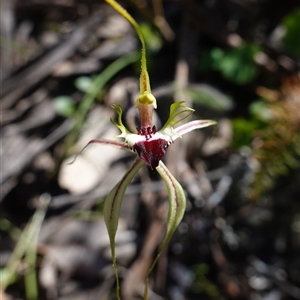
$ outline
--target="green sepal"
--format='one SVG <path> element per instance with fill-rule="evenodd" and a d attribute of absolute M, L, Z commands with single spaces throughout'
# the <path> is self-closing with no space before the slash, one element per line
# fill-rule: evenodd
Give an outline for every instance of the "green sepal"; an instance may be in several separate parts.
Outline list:
<path fill-rule="evenodd" d="M 104 204 L 104 209 L 103 211 L 105 223 L 107 228 L 109 237 L 112 257 L 113 266 L 116 278 L 117 298 L 120 299 L 119 292 L 119 283 L 117 266 L 116 262 L 115 247 L 115 238 L 117 230 L 121 206 L 122 202 L 126 189 L 132 180 L 139 170 L 144 164 L 144 161 L 139 158 L 137 158 L 134 163 L 121 179 L 110 192 L 106 198 Z"/>
<path fill-rule="evenodd" d="M 186 199 L 183 188 L 180 184 L 171 173 L 161 160 L 159 164 L 156 168 L 157 171 L 162 178 L 167 187 L 168 191 L 168 204 L 169 206 L 168 211 L 167 228 L 165 236 L 163 241 L 160 247 L 157 255 L 151 265 L 149 269 L 145 283 L 144 298 L 142 299 L 147 300 L 148 298 L 148 280 L 149 276 L 156 264 L 162 253 L 168 245 L 174 233 L 182 219 L 185 211 L 186 205 Z"/>
<path fill-rule="evenodd" d="M 163 130 L 167 128 L 168 127 L 172 127 L 183 120 L 189 117 L 194 111 L 194 109 L 188 107 L 184 105 L 183 106 L 184 101 L 180 101 L 180 102 L 173 103 L 170 107 L 170 110 L 169 117 L 165 124 L 161 130 Z"/>

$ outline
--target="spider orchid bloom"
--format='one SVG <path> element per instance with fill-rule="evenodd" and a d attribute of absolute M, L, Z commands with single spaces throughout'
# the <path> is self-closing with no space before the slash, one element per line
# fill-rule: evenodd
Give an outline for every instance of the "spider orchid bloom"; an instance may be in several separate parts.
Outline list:
<path fill-rule="evenodd" d="M 122 121 L 122 109 L 120 105 L 113 104 L 112 107 L 117 113 L 117 121 L 111 120 L 113 124 L 117 126 L 121 133 L 118 137 L 123 138 L 123 142 L 104 139 L 93 139 L 86 145 L 84 149 L 91 144 L 95 144 L 110 145 L 136 153 L 142 161 L 153 170 L 155 170 L 164 156 L 168 147 L 177 139 L 182 137 L 184 134 L 194 130 L 217 124 L 212 120 L 195 120 L 174 128 L 175 125 L 190 116 L 194 110 L 185 106 L 183 101 L 171 104 L 169 117 L 164 126 L 158 131 L 155 125 L 152 125 L 152 118 L 153 108 L 156 108 L 156 101 L 152 104 L 138 104 L 140 115 L 141 126 L 136 128 L 138 133 L 131 133 L 124 125 Z M 153 95 L 149 94 L 146 98 L 155 99 Z"/>
<path fill-rule="evenodd" d="M 95 139 L 90 141 L 82 151 L 90 144 L 95 144 L 110 145 L 136 153 L 138 156 L 133 164 L 109 193 L 104 202 L 104 218 L 109 235 L 113 266 L 116 279 L 116 295 L 118 300 L 120 300 L 120 289 L 115 251 L 115 236 L 117 231 L 121 205 L 126 189 L 141 167 L 146 164 L 153 170 L 157 171 L 165 183 L 168 190 L 168 213 L 166 233 L 157 255 L 149 269 L 145 282 L 144 300 L 148 299 L 148 278 L 161 254 L 167 246 L 174 232 L 182 219 L 185 210 L 186 204 L 185 194 L 181 185 L 174 177 L 162 161 L 167 149 L 176 139 L 193 130 L 217 124 L 212 120 L 206 120 L 192 121 L 177 127 L 173 127 L 185 119 L 192 114 L 194 110 L 183 105 L 183 101 L 171 104 L 169 117 L 164 126 L 158 131 L 152 123 L 153 110 L 157 108 L 156 100 L 151 92 L 149 76 L 147 70 L 145 41 L 140 27 L 127 11 L 114 0 L 104 0 L 118 12 L 134 27 L 142 45 L 141 54 L 140 94 L 136 101 L 135 106 L 139 111 L 140 125 L 137 129 L 137 133 L 132 133 L 126 128 L 122 122 L 122 107 L 118 105 L 112 105 L 117 114 L 117 121 L 112 121 L 122 133 L 118 136 L 125 140 L 122 142 L 117 140 Z"/>
<path fill-rule="evenodd" d="M 151 93 L 142 93 L 137 100 L 135 106 L 139 110 L 141 126 L 137 128 L 137 133 L 131 133 L 124 125 L 122 121 L 122 109 L 120 105 L 113 105 L 112 108 L 117 112 L 117 120 L 111 122 L 117 126 L 121 133 L 118 137 L 123 138 L 123 143 L 117 140 L 97 139 L 92 140 L 84 147 L 82 151 L 90 144 L 100 144 L 113 146 L 136 153 L 138 156 L 133 164 L 110 192 L 104 202 L 104 217 L 110 240 L 113 265 L 116 277 L 117 294 L 117 298 L 120 299 L 119 292 L 119 283 L 115 251 L 115 236 L 117 231 L 119 215 L 122 202 L 126 189 L 141 167 L 146 164 L 153 170 L 157 171 L 165 183 L 168 190 L 168 201 L 169 207 L 166 234 L 157 255 L 150 268 L 145 283 L 144 299 L 148 299 L 148 277 L 164 249 L 166 248 L 174 232 L 182 219 L 186 205 L 185 195 L 182 187 L 166 167 L 162 161 L 167 149 L 174 141 L 190 131 L 217 124 L 212 120 L 198 120 L 192 121 L 174 128 L 175 125 L 185 119 L 192 114 L 194 110 L 185 106 L 182 101 L 171 104 L 169 117 L 164 126 L 158 132 L 155 125 L 152 125 L 152 119 L 153 109 L 156 108 L 156 101 L 154 97 Z"/>

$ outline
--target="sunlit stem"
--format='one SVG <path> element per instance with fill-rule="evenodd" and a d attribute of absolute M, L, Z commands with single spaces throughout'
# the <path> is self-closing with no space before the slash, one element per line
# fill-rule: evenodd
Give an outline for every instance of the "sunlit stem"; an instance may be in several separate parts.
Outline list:
<path fill-rule="evenodd" d="M 147 69 L 146 58 L 146 48 L 145 41 L 141 28 L 128 12 L 120 5 L 115 1 L 113 0 L 104 0 L 111 6 L 127 20 L 129 21 L 134 28 L 138 36 L 142 46 L 141 51 L 141 65 L 140 86 L 140 94 L 147 93 L 151 93 L 150 82 L 148 73 Z"/>

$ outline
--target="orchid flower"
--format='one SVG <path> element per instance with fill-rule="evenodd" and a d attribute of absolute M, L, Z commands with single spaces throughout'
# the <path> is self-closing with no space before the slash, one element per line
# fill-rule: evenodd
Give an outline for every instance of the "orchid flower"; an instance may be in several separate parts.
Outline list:
<path fill-rule="evenodd" d="M 122 106 L 113 104 L 112 108 L 117 112 L 117 121 L 112 121 L 117 127 L 121 133 L 118 137 L 123 139 L 123 141 L 102 139 L 93 139 L 84 147 L 82 151 L 91 144 L 97 144 L 113 146 L 136 153 L 137 157 L 133 164 L 121 179 L 110 192 L 106 198 L 104 204 L 104 217 L 107 228 L 110 241 L 113 266 L 116 278 L 116 284 L 117 298 L 120 299 L 119 283 L 117 265 L 115 251 L 115 236 L 117 231 L 121 205 L 126 189 L 143 164 L 149 166 L 153 171 L 157 171 L 165 183 L 168 190 L 168 205 L 169 203 L 166 233 L 157 255 L 149 269 L 145 285 L 144 299 L 148 299 L 148 278 L 158 259 L 167 246 L 172 236 L 182 219 L 186 205 L 186 201 L 184 191 L 181 185 L 174 177 L 162 161 L 168 147 L 185 134 L 193 130 L 217 124 L 212 120 L 197 120 L 175 127 L 179 123 L 191 115 L 194 110 L 184 105 L 184 101 L 171 104 L 169 117 L 163 127 L 159 131 L 152 122 L 153 111 L 157 108 L 157 103 L 155 98 L 151 92 L 149 76 L 147 71 L 146 62 L 146 51 L 145 42 L 140 27 L 130 15 L 117 3 L 113 0 L 104 0 L 109 4 L 132 24 L 136 31 L 142 44 L 141 59 L 140 94 L 135 103 L 135 108 L 139 111 L 140 123 L 135 134 L 131 132 L 124 126 L 122 119 Z"/>

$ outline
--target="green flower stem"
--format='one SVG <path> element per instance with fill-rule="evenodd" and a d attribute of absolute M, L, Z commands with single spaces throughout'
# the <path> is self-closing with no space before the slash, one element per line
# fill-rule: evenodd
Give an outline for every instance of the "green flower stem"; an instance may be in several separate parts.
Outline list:
<path fill-rule="evenodd" d="M 149 75 L 147 70 L 146 55 L 146 49 L 145 40 L 141 28 L 128 12 L 120 5 L 116 1 L 112 0 L 104 0 L 111 6 L 131 24 L 135 30 L 138 36 L 141 43 L 141 72 L 139 82 L 140 80 L 140 94 L 136 101 L 135 106 L 139 111 L 140 119 L 140 127 L 143 129 L 152 128 L 152 123 L 153 109 L 157 107 L 156 100 L 154 96 L 152 95 L 151 91 Z"/>
<path fill-rule="evenodd" d="M 125 9 L 115 1 L 113 0 L 104 0 L 129 22 L 134 28 L 138 36 L 142 46 L 141 51 L 141 65 L 140 86 L 140 92 L 141 94 L 146 93 L 151 93 L 150 82 L 148 73 L 147 69 L 146 58 L 146 49 L 145 40 L 141 29 L 139 25 Z"/>

